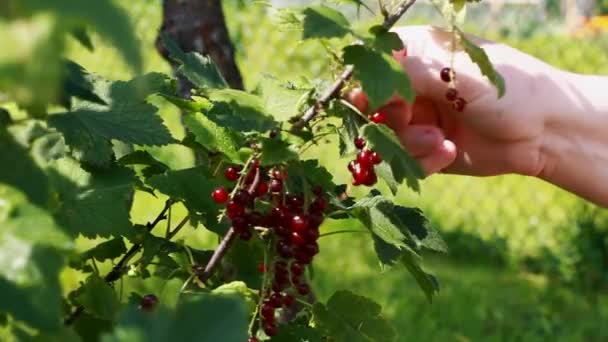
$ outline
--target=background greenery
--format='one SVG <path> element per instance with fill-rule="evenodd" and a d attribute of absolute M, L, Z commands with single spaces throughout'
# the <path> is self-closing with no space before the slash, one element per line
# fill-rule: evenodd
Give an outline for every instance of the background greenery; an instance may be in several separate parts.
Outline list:
<path fill-rule="evenodd" d="M 443 291 L 431 306 L 407 273 L 396 270 L 381 274 L 367 239 L 356 235 L 334 235 L 321 239 L 322 252 L 315 263 L 314 285 L 319 297 L 324 300 L 337 288 L 351 288 L 380 302 L 399 330 L 402 340 L 494 341 L 513 340 L 608 340 L 608 297 L 604 292 L 608 274 L 608 243 L 605 229 L 606 215 L 598 209 L 552 186 L 533 179 L 511 176 L 484 179 L 440 175 L 425 181 L 420 195 L 402 191 L 398 199 L 402 204 L 420 206 L 443 233 L 450 248 L 451 256 L 431 258 L 430 267 L 440 279 Z M 303 76 L 314 78 L 331 69 L 324 48 L 315 43 L 298 43 L 296 33 L 279 31 L 265 9 L 227 0 L 226 8 L 232 34 L 239 53 L 238 59 L 248 88 L 254 88 L 264 72 L 288 80 Z M 508 43 L 563 69 L 585 73 L 608 73 L 608 54 L 606 38 L 570 38 L 560 34 L 553 24 L 527 20 L 524 27 L 507 18 L 518 18 L 516 11 L 507 13 L 504 22 L 489 35 L 482 15 L 473 11 L 467 25 L 469 31 Z M 156 1 L 134 0 L 124 4 L 134 23 L 142 45 L 145 71 L 169 71 L 167 67 L 156 53 L 153 44 L 160 21 L 160 4 Z M 76 45 L 70 46 L 70 56 L 90 70 L 113 79 L 127 79 L 131 73 L 113 50 L 94 36 L 95 52 L 87 52 Z M 143 222 L 152 219 L 162 205 L 164 199 L 138 193 L 132 215 L 135 221 Z M 162 284 L 152 279 L 126 280 L 123 286 L 141 288 L 160 293 L 161 301 L 172 302 L 181 283 Z M 155 152 L 157 156 L 176 168 L 192 165 L 192 157 L 176 147 L 162 147 Z M 409 17 L 408 23 L 440 23 L 439 19 L 430 8 L 422 8 Z M 163 116 L 177 138 L 181 136 L 178 113 L 171 106 L 164 106 Z M 328 158 L 323 163 L 335 173 L 339 181 L 347 182 L 346 162 Z M 181 236 L 203 246 L 211 244 L 210 235 L 200 230 Z M 83 278 L 77 273 L 64 273 L 63 278 L 67 291 Z M 91 241 L 82 240 L 78 242 L 83 248 L 92 245 Z M 330 142 L 325 148 L 334 149 L 335 145 Z M 323 228 L 332 231 L 331 222 Z"/>

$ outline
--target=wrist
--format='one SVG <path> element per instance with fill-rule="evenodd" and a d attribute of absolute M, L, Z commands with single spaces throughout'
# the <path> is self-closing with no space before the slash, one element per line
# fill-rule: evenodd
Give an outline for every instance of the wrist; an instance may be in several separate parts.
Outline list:
<path fill-rule="evenodd" d="M 608 98 L 605 94 L 605 89 L 608 89 L 608 78 L 595 76 L 588 76 L 556 71 L 550 81 L 542 98 L 549 99 L 544 105 L 543 114 L 545 118 L 545 133 L 542 140 L 541 153 L 544 165 L 539 177 L 554 184 L 604 206 L 608 206 L 608 187 L 604 185 L 604 180 L 608 178 Z"/>

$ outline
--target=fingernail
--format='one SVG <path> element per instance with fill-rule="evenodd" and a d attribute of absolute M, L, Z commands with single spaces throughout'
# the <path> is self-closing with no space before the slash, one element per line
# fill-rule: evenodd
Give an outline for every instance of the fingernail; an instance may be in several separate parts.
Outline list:
<path fill-rule="evenodd" d="M 417 135 L 414 140 L 416 144 L 420 145 L 424 145 L 426 146 L 434 144 L 436 140 L 436 137 L 434 133 L 430 130 L 424 130 L 424 131 Z"/>

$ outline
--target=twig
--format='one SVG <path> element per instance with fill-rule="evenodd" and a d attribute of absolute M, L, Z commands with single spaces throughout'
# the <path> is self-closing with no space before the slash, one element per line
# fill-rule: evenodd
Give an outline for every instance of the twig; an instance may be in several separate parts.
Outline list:
<path fill-rule="evenodd" d="M 202 273 L 198 277 L 201 282 L 205 282 L 211 276 L 230 247 L 234 240 L 236 236 L 236 232 L 234 228 L 230 227 L 220 242 L 218 246 L 214 251 L 210 259 L 206 265 Z M 259 183 L 261 177 L 259 168 L 257 168 L 255 176 L 253 181 L 248 189 L 248 192 L 253 195 Z"/>
<path fill-rule="evenodd" d="M 126 265 L 137 252 L 142 248 L 142 244 L 134 244 L 112 269 L 104 278 L 105 281 L 110 284 L 121 278 L 124 273 L 124 269 Z M 166 213 L 174 202 L 170 199 L 165 202 L 165 206 L 153 221 L 146 224 L 147 231 L 149 232 L 160 222 L 166 218 Z M 83 305 L 79 305 L 69 316 L 65 318 L 64 323 L 66 325 L 72 325 L 76 319 L 78 319 L 85 309 Z"/>
<path fill-rule="evenodd" d="M 309 121 L 315 117 L 321 109 L 328 105 L 331 100 L 340 96 L 340 93 L 346 83 L 352 76 L 354 69 L 353 65 L 348 65 L 335 82 L 322 95 L 316 102 L 315 104 L 308 108 L 296 123 L 292 127 L 290 131 L 293 133 L 298 131 L 307 125 Z M 403 16 L 416 1 L 417 0 L 407 0 L 398 5 L 394 13 L 386 17 L 382 25 L 384 28 L 389 29 Z"/>

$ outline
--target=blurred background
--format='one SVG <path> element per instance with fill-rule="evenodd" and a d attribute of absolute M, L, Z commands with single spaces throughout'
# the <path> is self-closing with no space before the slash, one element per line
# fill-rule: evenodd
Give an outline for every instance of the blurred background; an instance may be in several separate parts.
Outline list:
<path fill-rule="evenodd" d="M 484 178 L 438 175 L 424 181 L 421 194 L 415 194 L 404 188 L 398 194 L 397 201 L 404 205 L 420 207 L 442 233 L 450 249 L 450 255 L 427 255 L 427 268 L 439 277 L 442 289 L 434 302 L 430 305 L 408 273 L 399 269 L 380 272 L 370 241 L 364 236 L 342 234 L 323 237 L 312 283 L 322 301 L 337 289 L 350 288 L 379 302 L 400 332 L 400 341 L 525 341 L 546 340 L 569 341 L 608 341 L 608 213 L 539 180 L 517 176 Z M 581 73 L 608 74 L 608 16 L 608 0 L 486 0 L 470 4 L 463 27 L 466 31 L 509 44 L 560 68 Z M 326 51 L 315 42 L 298 42 L 299 32 L 279 30 L 269 8 L 245 1 L 227 0 L 224 4 L 230 33 L 238 54 L 237 59 L 248 89 L 254 88 L 262 75 L 269 74 L 285 79 L 327 77 L 330 73 Z M 145 56 L 145 70 L 170 72 L 170 68 L 156 52 L 154 43 L 161 20 L 161 4 L 159 0 L 118 1 L 129 14 L 139 36 Z M 89 70 L 112 79 L 126 79 L 131 74 L 116 53 L 94 36 L 95 52 L 85 51 L 74 42 L 68 55 Z M 443 20 L 429 3 L 420 1 L 402 20 L 402 24 L 443 24 Z M 132 215 L 136 222 L 144 222 L 152 218 L 164 201 L 142 193 L 137 196 Z M 178 147 L 163 147 L 154 151 L 159 158 L 175 167 L 189 167 L 193 162 L 193 158 Z M 335 175 L 337 182 L 348 182 L 347 161 L 335 159 L 336 153 L 326 152 L 323 162 Z M 183 136 L 179 122 L 179 114 L 172 106 L 164 106 L 161 113 L 177 138 Z M 358 13 L 353 6 L 341 6 L 345 14 L 364 23 L 379 19 L 362 8 Z M 196 240 L 203 246 L 216 242 L 211 235 L 198 230 L 185 233 L 182 238 Z M 304 5 L 310 1 L 281 0 L 273 3 L 278 6 Z M 81 280 L 77 274 L 65 274 L 64 281 L 68 283 Z M 148 282 L 132 286 L 155 287 L 160 285 Z M 322 229 L 333 230 L 335 222 L 329 222 Z M 375 10 L 377 1 L 369 0 L 368 5 Z M 322 148 L 338 149 L 331 143 Z"/>

